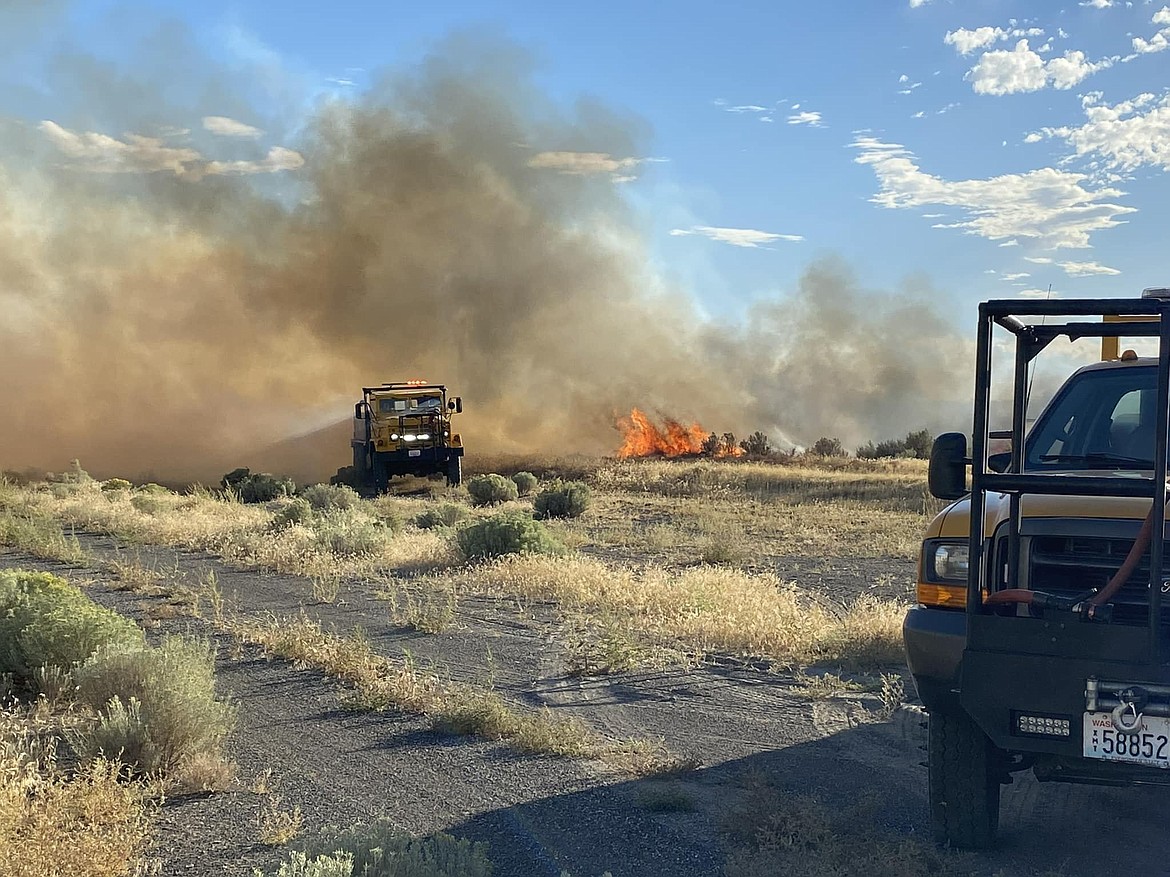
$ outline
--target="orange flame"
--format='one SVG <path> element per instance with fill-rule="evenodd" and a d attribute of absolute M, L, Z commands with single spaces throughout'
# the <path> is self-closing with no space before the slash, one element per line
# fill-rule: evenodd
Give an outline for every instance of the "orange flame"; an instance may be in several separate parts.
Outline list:
<path fill-rule="evenodd" d="M 670 457 L 697 456 L 708 452 L 704 447 L 710 434 L 698 422 L 687 425 L 670 418 L 665 419 L 661 427 L 653 423 L 647 415 L 638 408 L 634 408 L 628 417 L 619 418 L 617 424 L 624 440 L 617 454 L 621 458 L 660 456 Z M 712 457 L 736 457 L 744 455 L 744 451 L 733 443 L 717 441 Z"/>

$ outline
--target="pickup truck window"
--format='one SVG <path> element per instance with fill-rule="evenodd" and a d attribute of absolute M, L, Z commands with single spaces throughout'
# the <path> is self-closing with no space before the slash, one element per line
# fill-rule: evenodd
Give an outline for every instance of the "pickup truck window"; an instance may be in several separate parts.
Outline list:
<path fill-rule="evenodd" d="M 1069 382 L 1035 426 L 1026 445 L 1025 470 L 1035 472 L 1089 469 L 1152 469 L 1157 373 L 1154 367 L 1127 367 L 1084 372 Z"/>

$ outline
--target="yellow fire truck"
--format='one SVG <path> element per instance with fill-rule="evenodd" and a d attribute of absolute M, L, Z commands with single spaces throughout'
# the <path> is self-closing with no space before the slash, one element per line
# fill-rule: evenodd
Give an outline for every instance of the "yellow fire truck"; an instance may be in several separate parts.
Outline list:
<path fill-rule="evenodd" d="M 448 397 L 446 386 L 417 381 L 387 383 L 362 389 L 362 398 L 354 406 L 352 441 L 353 464 L 338 471 L 331 482 L 347 484 L 366 491 L 384 492 L 391 477 L 410 475 L 424 477 L 443 475 L 450 486 L 458 486 L 461 481 L 461 459 L 464 453 L 461 437 L 453 428 L 452 417 L 463 410 L 461 397 Z"/>

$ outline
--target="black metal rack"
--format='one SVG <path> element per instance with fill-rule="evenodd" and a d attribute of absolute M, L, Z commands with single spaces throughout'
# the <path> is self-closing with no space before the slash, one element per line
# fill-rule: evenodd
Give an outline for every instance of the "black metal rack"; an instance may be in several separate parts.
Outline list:
<path fill-rule="evenodd" d="M 996 300 L 980 304 L 976 356 L 967 609 L 969 617 L 984 612 L 982 587 L 986 494 L 989 490 L 1009 495 L 1009 587 L 1018 587 L 1021 502 L 1023 494 L 1146 497 L 1153 499 L 1153 533 L 1164 537 L 1151 539 L 1149 606 L 1149 647 L 1152 661 L 1161 662 L 1161 614 L 1163 573 L 1167 491 L 1167 447 L 1170 430 L 1170 300 L 1156 298 L 1035 301 Z M 1158 337 L 1158 371 L 1154 469 L 1152 478 L 1034 474 L 1024 472 L 1024 446 L 1029 364 L 1056 338 L 1121 337 Z M 993 329 L 998 325 L 1015 336 L 1010 465 L 1003 473 L 987 470 L 991 394 Z M 1067 317 L 1146 317 L 1144 321 L 1106 322 L 1067 321 Z M 1044 317 L 1039 325 L 1020 318 Z M 1049 318 L 1066 318 L 1065 322 L 1049 322 Z"/>

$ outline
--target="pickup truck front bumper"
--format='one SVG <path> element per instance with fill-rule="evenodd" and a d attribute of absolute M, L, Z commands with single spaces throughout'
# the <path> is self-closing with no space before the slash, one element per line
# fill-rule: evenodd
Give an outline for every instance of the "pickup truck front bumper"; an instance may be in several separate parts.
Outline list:
<path fill-rule="evenodd" d="M 920 699 L 928 711 L 957 707 L 961 665 L 966 639 L 967 620 L 965 613 L 952 610 L 935 609 L 918 606 L 909 610 L 903 623 L 903 634 L 908 666 L 913 677 Z"/>

